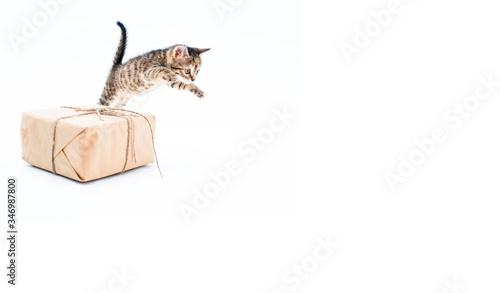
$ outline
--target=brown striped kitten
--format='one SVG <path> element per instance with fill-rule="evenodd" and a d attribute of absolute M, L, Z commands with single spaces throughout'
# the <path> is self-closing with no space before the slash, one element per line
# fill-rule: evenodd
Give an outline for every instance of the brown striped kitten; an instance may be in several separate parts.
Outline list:
<path fill-rule="evenodd" d="M 114 60 L 113 65 L 101 97 L 99 103 L 102 105 L 118 108 L 123 108 L 131 96 L 145 93 L 160 86 L 165 84 L 175 89 L 189 91 L 200 98 L 204 98 L 204 94 L 197 86 L 193 84 L 199 72 L 201 65 L 201 60 L 200 55 L 211 49 L 201 49 L 189 47 L 182 45 L 175 45 L 165 49 L 155 50 L 131 59 L 122 65 L 127 39 L 127 33 L 123 24 L 119 22 L 117 23 L 121 30 L 121 39 Z"/>

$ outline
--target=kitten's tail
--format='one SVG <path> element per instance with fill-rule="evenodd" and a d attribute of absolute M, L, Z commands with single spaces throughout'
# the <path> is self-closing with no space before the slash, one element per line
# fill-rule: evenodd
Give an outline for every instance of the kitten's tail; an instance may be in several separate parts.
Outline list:
<path fill-rule="evenodd" d="M 114 74 L 114 72 L 118 66 L 122 64 L 123 59 L 125 52 L 126 45 L 127 39 L 127 34 L 125 26 L 121 22 L 117 22 L 117 24 L 121 30 L 121 37 L 119 45 L 114 59 L 112 68 L 108 77 L 108 81 L 107 81 L 99 102 L 99 104 L 109 106 L 110 98 L 111 100 L 114 93 L 114 89 L 112 81 Z"/>
<path fill-rule="evenodd" d="M 126 47 L 127 39 L 127 34 L 125 26 L 120 22 L 117 22 L 117 25 L 120 27 L 121 31 L 121 39 L 115 56 L 113 64 L 113 68 L 118 67 L 116 66 L 121 65 L 124 57 Z"/>

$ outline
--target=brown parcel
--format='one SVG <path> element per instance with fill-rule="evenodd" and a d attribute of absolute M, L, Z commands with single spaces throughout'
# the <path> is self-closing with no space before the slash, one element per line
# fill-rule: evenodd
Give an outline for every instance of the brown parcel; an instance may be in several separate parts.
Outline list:
<path fill-rule="evenodd" d="M 120 110 L 113 110 L 108 114 L 100 114 L 96 111 L 90 112 L 67 108 L 54 109 L 28 112 L 23 113 L 21 131 L 23 160 L 32 165 L 81 182 L 86 182 L 122 172 L 154 162 L 154 152 L 153 137 L 155 126 L 155 116 L 147 114 L 140 115 Z M 53 146 L 53 132 L 56 119 L 57 121 L 55 140 Z M 106 108 L 94 105 L 90 107 L 100 109 Z M 52 152 L 55 156 L 52 162 Z"/>

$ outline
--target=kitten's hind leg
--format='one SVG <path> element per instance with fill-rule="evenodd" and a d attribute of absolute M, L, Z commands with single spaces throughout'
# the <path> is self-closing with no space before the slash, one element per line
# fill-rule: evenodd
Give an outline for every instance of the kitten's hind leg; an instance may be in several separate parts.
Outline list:
<path fill-rule="evenodd" d="M 108 106 L 114 108 L 123 109 L 128 101 L 130 97 L 131 96 L 125 95 L 120 95 L 116 97 L 113 100 Z"/>

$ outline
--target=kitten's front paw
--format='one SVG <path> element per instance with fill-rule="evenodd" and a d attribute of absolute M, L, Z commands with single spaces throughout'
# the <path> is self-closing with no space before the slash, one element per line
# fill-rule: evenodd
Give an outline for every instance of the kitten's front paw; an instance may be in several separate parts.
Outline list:
<path fill-rule="evenodd" d="M 204 92 L 197 88 L 194 88 L 193 91 L 194 94 L 201 99 L 202 99 L 206 96 L 204 96 Z"/>

